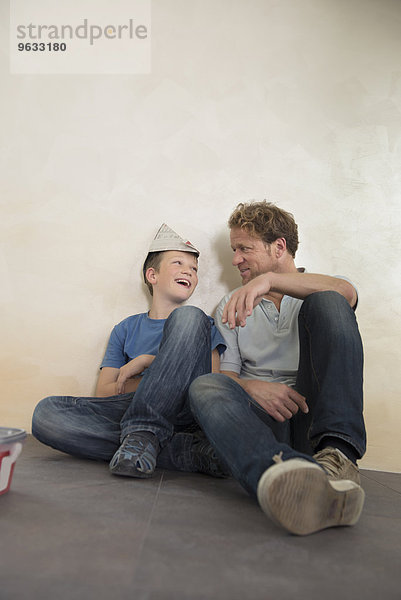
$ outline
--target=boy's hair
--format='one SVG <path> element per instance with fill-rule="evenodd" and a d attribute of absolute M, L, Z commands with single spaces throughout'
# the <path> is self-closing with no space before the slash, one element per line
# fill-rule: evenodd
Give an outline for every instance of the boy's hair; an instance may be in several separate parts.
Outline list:
<path fill-rule="evenodd" d="M 159 270 L 161 261 L 163 257 L 164 251 L 157 252 L 152 252 L 148 253 L 143 266 L 143 273 L 144 281 L 148 288 L 152 297 L 153 295 L 153 286 L 149 282 L 146 277 L 146 272 L 148 268 L 154 268 L 157 273 Z"/>
<path fill-rule="evenodd" d="M 252 236 L 261 238 L 264 243 L 270 244 L 280 237 L 285 238 L 287 245 L 287 249 L 294 259 L 299 244 L 298 235 L 298 228 L 296 223 L 292 214 L 281 209 L 271 202 L 264 201 L 260 202 L 240 203 L 235 209 L 229 219 L 228 224 L 231 229 L 237 227 L 245 230 Z"/>
<path fill-rule="evenodd" d="M 148 253 L 144 263 L 142 271 L 143 271 L 143 275 L 144 281 L 148 288 L 152 297 L 153 295 L 153 287 L 151 283 L 150 284 L 146 277 L 146 272 L 149 268 L 153 268 L 157 272 L 159 272 L 160 266 L 163 256 L 166 251 L 159 251 L 157 252 L 152 252 Z M 191 252 L 197 259 L 199 255 Z"/>

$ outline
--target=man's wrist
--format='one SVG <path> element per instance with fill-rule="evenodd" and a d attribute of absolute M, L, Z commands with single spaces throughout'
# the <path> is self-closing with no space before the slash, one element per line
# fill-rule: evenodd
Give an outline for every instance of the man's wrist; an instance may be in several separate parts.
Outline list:
<path fill-rule="evenodd" d="M 277 284 L 277 274 L 271 271 L 270 271 L 265 274 L 266 276 L 266 293 L 268 293 L 271 291 L 279 291 L 274 288 Z"/>
<path fill-rule="evenodd" d="M 252 385 L 255 380 L 249 379 L 245 379 L 239 378 L 239 382 L 240 384 L 247 393 L 250 394 L 250 392 L 253 386 Z"/>

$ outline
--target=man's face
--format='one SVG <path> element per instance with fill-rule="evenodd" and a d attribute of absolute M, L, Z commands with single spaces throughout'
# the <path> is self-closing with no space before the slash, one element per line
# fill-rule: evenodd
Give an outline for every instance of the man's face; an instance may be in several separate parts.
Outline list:
<path fill-rule="evenodd" d="M 165 251 L 161 261 L 158 272 L 155 272 L 156 281 L 155 283 L 161 293 L 169 297 L 172 301 L 182 302 L 188 299 L 194 291 L 198 282 L 198 277 L 197 273 L 198 269 L 197 257 L 193 253 L 177 251 Z M 153 290 L 155 293 L 155 286 Z"/>
<path fill-rule="evenodd" d="M 259 275 L 271 271 L 277 270 L 277 258 L 274 258 L 271 249 L 271 245 L 266 244 L 258 237 L 251 236 L 244 230 L 240 228 L 232 228 L 230 234 L 231 246 L 234 253 L 232 264 L 238 268 L 242 279 L 242 284 L 244 285 Z"/>

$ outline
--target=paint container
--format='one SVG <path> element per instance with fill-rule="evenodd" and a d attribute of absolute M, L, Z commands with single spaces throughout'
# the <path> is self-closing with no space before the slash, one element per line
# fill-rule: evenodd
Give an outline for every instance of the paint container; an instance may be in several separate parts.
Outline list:
<path fill-rule="evenodd" d="M 9 489 L 11 484 L 15 463 L 22 450 L 23 443 L 26 437 L 26 433 L 23 429 L 0 427 L 0 495 L 6 493 Z"/>

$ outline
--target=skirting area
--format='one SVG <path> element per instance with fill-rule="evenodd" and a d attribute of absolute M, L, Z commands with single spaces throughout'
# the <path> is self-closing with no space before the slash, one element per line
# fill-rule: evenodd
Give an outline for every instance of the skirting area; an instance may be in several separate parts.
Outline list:
<path fill-rule="evenodd" d="M 401 600 L 401 474 L 363 471 L 363 486 L 367 495 L 364 513 L 356 527 L 327 530 L 304 538 L 292 536 L 271 523 L 234 480 L 217 480 L 203 475 L 161 471 L 152 480 L 137 480 L 110 476 L 106 464 L 76 459 L 46 447 L 29 436 L 17 464 L 10 492 L 0 497 L 0 600 L 30 600 L 54 598 L 58 600 L 292 600 L 296 599 L 321 600 L 378 600 Z"/>

